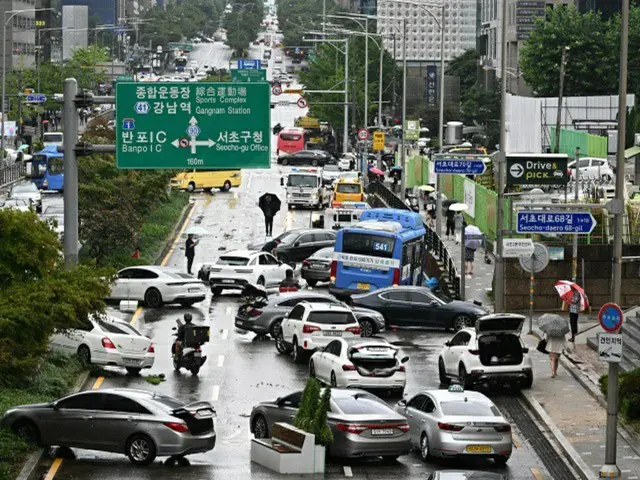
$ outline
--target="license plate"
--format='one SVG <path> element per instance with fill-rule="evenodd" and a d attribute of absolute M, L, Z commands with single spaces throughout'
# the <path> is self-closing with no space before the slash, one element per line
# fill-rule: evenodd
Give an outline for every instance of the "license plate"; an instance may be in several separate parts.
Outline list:
<path fill-rule="evenodd" d="M 191 293 L 195 293 L 199 292 L 199 289 L 197 288 L 192 288 L 188 289 L 188 292 Z"/>
<path fill-rule="evenodd" d="M 321 264 L 313 264 L 312 263 L 311 268 L 316 269 L 321 269 L 325 267 Z"/>
<path fill-rule="evenodd" d="M 394 431 L 393 429 L 372 429 L 370 433 L 374 436 L 384 436 L 393 435 Z"/>
<path fill-rule="evenodd" d="M 240 320 L 236 320 L 235 323 L 236 326 L 242 326 L 243 322 Z"/>
<path fill-rule="evenodd" d="M 129 365 L 140 365 L 141 363 L 141 361 L 136 359 L 124 358 L 123 359 L 124 364 Z"/>
<path fill-rule="evenodd" d="M 234 280 L 230 279 L 224 279 L 223 278 L 222 283 L 229 284 L 233 284 L 234 282 Z"/>
<path fill-rule="evenodd" d="M 370 290 L 370 284 L 366 283 L 357 283 L 357 289 L 362 290 Z"/>
<path fill-rule="evenodd" d="M 389 350 L 389 348 L 383 347 L 366 347 L 367 351 L 370 352 L 388 352 Z"/>
<path fill-rule="evenodd" d="M 490 446 L 486 445 L 469 445 L 466 447 L 466 451 L 470 453 L 492 453 L 492 449 Z"/>
<path fill-rule="evenodd" d="M 342 336 L 342 331 L 324 331 L 323 334 L 325 336 Z"/>

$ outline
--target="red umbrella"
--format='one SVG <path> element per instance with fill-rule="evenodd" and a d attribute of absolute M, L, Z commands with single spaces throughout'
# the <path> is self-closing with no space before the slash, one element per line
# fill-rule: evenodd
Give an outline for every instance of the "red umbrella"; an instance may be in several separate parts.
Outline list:
<path fill-rule="evenodd" d="M 556 289 L 560 297 L 565 303 L 569 305 L 572 303 L 572 299 L 575 291 L 579 293 L 581 297 L 580 302 L 580 312 L 589 309 L 589 303 L 588 298 L 583 288 L 578 285 L 574 282 L 565 280 L 559 280 L 555 286 L 555 290 Z"/>

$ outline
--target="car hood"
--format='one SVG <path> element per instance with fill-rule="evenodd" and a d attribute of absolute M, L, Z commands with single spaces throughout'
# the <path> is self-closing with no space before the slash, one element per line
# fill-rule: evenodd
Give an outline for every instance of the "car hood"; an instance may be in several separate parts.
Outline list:
<path fill-rule="evenodd" d="M 33 410 L 37 409 L 46 408 L 50 406 L 50 403 L 42 402 L 44 403 L 37 403 L 20 405 L 13 407 L 9 409 L 5 412 L 5 416 L 10 415 L 12 412 L 26 410 Z"/>
<path fill-rule="evenodd" d="M 369 315 L 376 316 L 381 316 L 382 314 L 375 310 L 363 307 L 356 306 L 352 306 L 350 307 L 354 314 L 355 314 L 359 316 Z"/>
<path fill-rule="evenodd" d="M 444 306 L 448 309 L 476 314 L 477 315 L 484 315 L 488 313 L 486 309 L 481 306 L 469 301 L 453 300 Z"/>

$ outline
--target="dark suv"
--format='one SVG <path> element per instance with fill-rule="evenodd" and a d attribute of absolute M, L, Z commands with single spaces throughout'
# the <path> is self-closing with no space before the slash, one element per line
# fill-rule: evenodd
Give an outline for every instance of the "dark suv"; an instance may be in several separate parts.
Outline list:
<path fill-rule="evenodd" d="M 308 258 L 314 253 L 322 248 L 334 246 L 336 239 L 336 232 L 332 230 L 320 229 L 294 229 L 283 233 L 273 240 L 278 244 L 277 251 L 277 256 L 280 261 L 285 262 L 300 262 Z M 261 250 L 265 244 L 263 243 L 248 246 L 252 250 Z"/>

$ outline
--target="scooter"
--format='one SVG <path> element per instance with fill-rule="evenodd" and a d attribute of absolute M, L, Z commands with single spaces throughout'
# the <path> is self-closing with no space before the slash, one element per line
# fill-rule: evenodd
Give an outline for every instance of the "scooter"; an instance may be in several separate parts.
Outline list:
<path fill-rule="evenodd" d="M 197 375 L 202 365 L 206 362 L 207 356 L 202 355 L 201 345 L 202 346 L 204 342 L 198 342 L 186 344 L 184 341 L 183 343 L 180 354 L 176 353 L 177 347 L 177 338 L 172 345 L 171 350 L 173 358 L 173 364 L 175 371 L 180 371 L 181 367 L 190 371 L 193 375 Z M 173 327 L 173 330 L 177 330 L 177 327 Z M 177 332 L 172 335 L 177 336 Z M 179 319 L 176 323 L 180 323 Z M 194 327 L 198 329 L 202 327 Z"/>

